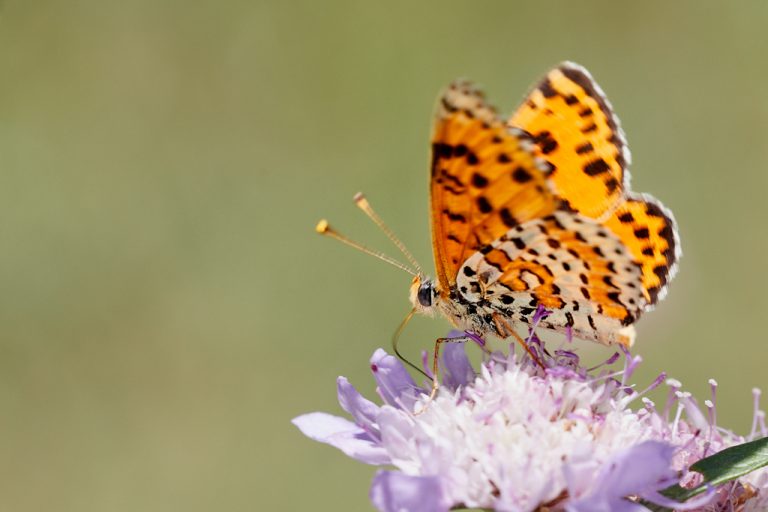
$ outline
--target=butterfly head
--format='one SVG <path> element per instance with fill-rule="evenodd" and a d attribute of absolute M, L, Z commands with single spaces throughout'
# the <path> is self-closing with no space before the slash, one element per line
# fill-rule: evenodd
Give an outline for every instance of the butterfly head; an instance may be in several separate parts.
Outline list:
<path fill-rule="evenodd" d="M 419 312 L 430 316 L 434 314 L 434 308 L 438 295 L 438 291 L 432 279 L 422 275 L 416 275 L 413 279 L 410 290 L 410 300 L 415 309 Z"/>

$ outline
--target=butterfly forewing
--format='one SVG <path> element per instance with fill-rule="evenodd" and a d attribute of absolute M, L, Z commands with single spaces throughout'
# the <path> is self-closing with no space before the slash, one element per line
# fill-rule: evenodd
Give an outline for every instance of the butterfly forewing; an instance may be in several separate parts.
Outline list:
<path fill-rule="evenodd" d="M 598 218 L 611 210 L 622 197 L 627 180 L 630 155 L 618 119 L 599 87 L 585 69 L 572 63 L 564 63 L 547 73 L 545 77 L 531 92 L 509 121 L 510 125 L 524 130 L 531 135 L 536 144 L 536 152 L 551 165 L 550 179 L 559 196 L 566 200 L 571 208 L 587 216 Z"/>
<path fill-rule="evenodd" d="M 431 201 L 433 242 L 438 280 L 443 291 L 454 287 L 457 270 L 472 254 L 502 236 L 506 231 L 522 222 L 551 213 L 555 207 L 555 200 L 550 192 L 542 170 L 543 163 L 532 155 L 533 144 L 525 135 L 507 126 L 497 115 L 494 109 L 486 104 L 482 94 L 468 81 L 456 81 L 446 90 L 438 104 L 433 128 L 431 176 Z"/>

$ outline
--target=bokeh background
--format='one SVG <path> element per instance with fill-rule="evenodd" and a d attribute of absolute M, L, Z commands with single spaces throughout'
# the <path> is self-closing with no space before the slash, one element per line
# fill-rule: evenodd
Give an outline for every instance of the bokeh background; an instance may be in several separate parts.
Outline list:
<path fill-rule="evenodd" d="M 351 195 L 362 189 L 422 262 L 431 269 L 426 178 L 431 110 L 438 91 L 455 76 L 471 77 L 485 85 L 494 103 L 509 112 L 540 74 L 563 59 L 575 60 L 590 68 L 621 116 L 633 152 L 633 188 L 658 195 L 678 217 L 685 255 L 667 301 L 640 323 L 637 349 L 646 360 L 636 378 L 642 384 L 666 370 L 703 400 L 710 376 L 720 381 L 719 422 L 742 433 L 750 427 L 752 386 L 766 387 L 766 238 L 768 167 L 768 3 L 762 1 L 536 2 L 177 1 L 5 0 L 0 4 L 0 511 L 366 510 L 368 486 L 374 471 L 304 438 L 288 420 L 311 410 L 336 411 L 335 377 L 345 374 L 369 396 L 374 392 L 366 360 L 376 347 L 384 346 L 407 309 L 408 275 L 314 234 L 313 225 L 323 215 L 354 237 L 394 253 L 382 235 L 352 206 Z M 420 319 L 407 331 L 405 352 L 415 356 L 448 328 L 442 320 Z M 583 349 L 600 357 L 611 352 L 592 346 Z"/>

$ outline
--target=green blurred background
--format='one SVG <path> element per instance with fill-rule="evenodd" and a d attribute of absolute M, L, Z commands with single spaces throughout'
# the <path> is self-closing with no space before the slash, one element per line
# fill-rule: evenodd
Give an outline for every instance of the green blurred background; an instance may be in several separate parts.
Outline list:
<path fill-rule="evenodd" d="M 547 68 L 567 58 L 589 67 L 621 116 L 634 156 L 633 188 L 658 195 L 678 216 L 685 255 L 668 299 L 639 324 L 638 351 L 646 358 L 636 380 L 643 384 L 665 369 L 703 400 L 709 376 L 720 381 L 719 420 L 724 425 L 745 433 L 751 420 L 751 387 L 766 386 L 766 237 L 768 164 L 768 2 L 669 2 L 348 2 L 3 0 L 0 9 L 0 511 L 364 510 L 373 471 L 301 436 L 288 420 L 311 410 L 337 411 L 334 377 L 345 374 L 367 394 L 374 392 L 366 361 L 375 348 L 384 345 L 407 309 L 408 275 L 314 234 L 313 225 L 323 215 L 354 237 L 394 252 L 380 233 L 351 204 L 352 193 L 362 189 L 422 262 L 430 262 L 426 170 L 431 110 L 438 91 L 454 77 L 469 76 L 485 85 L 493 102 L 508 112 Z M 415 355 L 447 330 L 444 321 L 420 319 L 406 335 L 406 352 Z"/>

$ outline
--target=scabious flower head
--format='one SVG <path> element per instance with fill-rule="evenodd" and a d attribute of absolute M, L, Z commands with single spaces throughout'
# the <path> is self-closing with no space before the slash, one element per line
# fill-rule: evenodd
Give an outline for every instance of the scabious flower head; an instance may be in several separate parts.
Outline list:
<path fill-rule="evenodd" d="M 418 386 L 398 360 L 379 348 L 370 360 L 382 406 L 363 398 L 343 376 L 337 382 L 339 402 L 352 421 L 320 412 L 296 417 L 293 422 L 310 438 L 335 446 L 354 459 L 370 464 L 395 468 L 377 472 L 370 491 L 371 502 L 381 511 L 445 511 L 459 506 L 504 511 L 631 512 L 646 510 L 641 500 L 669 506 L 673 503 L 658 492 L 677 482 L 684 486 L 697 486 L 699 474 L 687 470 L 692 463 L 723 448 L 746 440 L 714 426 L 714 393 L 705 415 L 673 379 L 666 382 L 670 389 L 669 403 L 660 411 L 643 394 L 664 382 L 662 375 L 643 392 L 638 392 L 627 382 L 640 360 L 627 354 L 623 370 L 609 371 L 618 354 L 596 368 L 584 369 L 576 353 L 561 349 L 549 354 L 534 335 L 529 341 L 546 368 L 542 368 L 526 355 L 488 354 L 476 373 L 460 344 L 446 344 L 442 359 L 442 385 L 437 396 L 429 402 L 429 385 Z M 744 480 L 713 490 L 682 505 L 674 504 L 677 510 L 726 511 L 761 511 L 768 500 L 768 472 L 762 470 Z M 758 413 L 752 436 L 765 432 L 763 417 Z"/>

